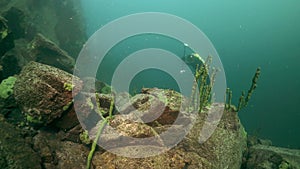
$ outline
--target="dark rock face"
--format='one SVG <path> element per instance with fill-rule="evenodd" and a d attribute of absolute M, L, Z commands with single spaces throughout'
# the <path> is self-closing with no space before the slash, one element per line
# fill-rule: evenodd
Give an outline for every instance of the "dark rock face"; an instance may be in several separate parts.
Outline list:
<path fill-rule="evenodd" d="M 49 65 L 53 66 L 68 72 L 70 73 L 73 71 L 73 67 L 75 63 L 74 59 L 67 54 L 66 52 L 61 49 L 54 43 L 47 39 L 42 35 L 41 34 L 37 34 L 34 39 L 30 42 L 29 47 L 29 54 L 32 59 L 33 57 L 35 61 Z"/>
<path fill-rule="evenodd" d="M 34 0 L 26 0 L 22 1 L 12 0 L 11 1 L 3 0 L 0 3 L 0 81 L 19 72 L 25 64 L 32 60 L 54 66 L 69 72 L 73 71 L 74 62 L 87 38 L 85 32 L 84 22 L 81 17 L 80 12 L 81 12 L 80 3 L 78 0 L 63 1 L 53 1 L 41 2 Z M 37 48 L 33 49 L 30 43 L 33 40 L 37 41 L 42 44 L 36 46 Z M 45 37 L 37 39 L 41 33 Z M 17 45 L 14 43 L 20 43 Z"/>
<path fill-rule="evenodd" d="M 15 83 L 14 90 L 14 95 L 17 102 L 20 106 L 27 116 L 28 120 L 33 122 L 40 123 L 47 125 L 54 121 L 56 119 L 62 116 L 63 112 L 65 112 L 72 103 L 72 90 L 75 95 L 81 89 L 82 85 L 81 81 L 77 78 L 68 73 L 56 68 L 46 65 L 35 62 L 29 62 L 23 69 L 19 77 Z M 74 85 L 73 87 L 72 78 L 74 78 Z"/>
<path fill-rule="evenodd" d="M 41 33 L 55 43 L 59 45 L 62 49 L 66 51 L 74 58 L 76 58 L 86 40 L 85 29 L 81 16 L 80 1 L 76 0 L 62 1 L 48 1 L 42 2 L 35 0 L 23 0 L 25 1 L 9 0 L 11 1 L 2 0 L 0 3 L 0 14 L 5 17 L 8 22 L 8 26 L 11 27 L 11 30 L 14 35 L 14 39 L 24 38 L 30 41 L 34 37 L 36 33 Z"/>
<path fill-rule="evenodd" d="M 42 161 L 41 162 L 43 166 L 43 168 L 47 169 L 51 169 L 72 168 L 81 169 L 85 168 L 86 163 L 85 160 L 89 151 L 88 148 L 83 145 L 68 141 L 61 141 L 61 138 L 59 134 L 53 133 L 48 131 L 40 130 L 38 134 L 33 138 L 33 149 L 36 150 L 41 157 Z"/>
<path fill-rule="evenodd" d="M 3 78 L 7 78 L 7 77 L 15 75 L 21 72 L 21 66 L 19 65 L 20 61 L 21 58 L 18 58 L 19 55 L 15 55 L 15 51 L 14 53 L 11 49 L 11 51 L 9 51 L 3 56 L 1 60 L 3 67 Z"/>
<path fill-rule="evenodd" d="M 13 168 L 18 169 L 29 168 L 40 169 L 42 168 L 41 164 L 41 160 L 38 154 L 32 149 L 30 144 L 23 138 L 22 137 L 22 131 L 17 129 L 12 125 L 3 121 L 3 117 L 0 116 L 0 131 L 1 135 L 0 140 L 0 168 Z"/>
<path fill-rule="evenodd" d="M 2 17 L 0 15 L 0 57 L 8 51 L 14 47 L 14 38 L 12 33 L 7 24 L 8 21 Z"/>
<path fill-rule="evenodd" d="M 300 151 L 286 148 L 283 148 L 265 145 L 259 145 L 259 144 L 253 146 L 249 148 L 247 155 L 247 160 L 243 165 L 243 169 L 261 168 L 262 169 L 296 169 L 300 168 Z"/>
<path fill-rule="evenodd" d="M 14 39 L 16 39 L 23 38 L 25 35 L 26 23 L 24 22 L 25 20 L 25 15 L 22 10 L 19 9 L 15 7 L 11 7 L 9 10 L 3 13 L 4 19 L 5 17 L 8 21 L 8 26 L 11 30 L 13 34 Z"/>

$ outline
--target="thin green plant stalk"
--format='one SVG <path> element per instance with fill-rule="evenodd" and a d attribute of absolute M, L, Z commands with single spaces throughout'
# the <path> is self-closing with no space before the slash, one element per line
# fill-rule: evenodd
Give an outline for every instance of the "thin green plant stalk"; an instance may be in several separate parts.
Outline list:
<path fill-rule="evenodd" d="M 97 133 L 94 141 L 93 141 L 91 149 L 88 156 L 86 169 L 90 169 L 93 156 L 96 149 L 97 143 L 100 137 L 100 135 L 102 132 L 106 124 L 109 124 L 109 120 L 113 118 L 112 112 L 113 112 L 114 99 L 113 97 L 110 104 L 109 115 L 109 116 L 105 118 L 102 115 L 100 111 L 100 117 L 102 118 L 103 122 L 101 123 Z M 98 108 L 100 109 L 100 103 L 98 105 L 99 107 Z"/>
<path fill-rule="evenodd" d="M 97 143 L 100 137 L 100 135 L 105 126 L 108 122 L 106 119 L 103 119 L 103 121 L 100 126 L 98 132 L 97 132 L 95 140 L 94 140 L 90 151 L 88 156 L 86 169 L 90 169 L 91 164 L 94 153 L 96 149 Z"/>
<path fill-rule="evenodd" d="M 114 97 L 113 96 L 110 104 L 109 114 L 108 118 L 110 119 L 114 116 L 112 115 L 114 102 Z"/>

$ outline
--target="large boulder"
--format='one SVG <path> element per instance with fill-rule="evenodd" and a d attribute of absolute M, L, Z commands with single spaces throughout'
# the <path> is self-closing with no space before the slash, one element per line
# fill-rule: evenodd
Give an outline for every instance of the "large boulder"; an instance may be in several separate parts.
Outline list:
<path fill-rule="evenodd" d="M 50 66 L 35 62 L 30 62 L 24 67 L 15 83 L 14 88 L 14 95 L 17 102 L 25 114 L 28 121 L 34 123 L 40 124 L 47 125 L 59 118 L 66 112 L 70 111 L 72 106 L 72 98 L 73 100 L 72 91 L 75 96 L 83 86 L 80 79 L 64 71 L 51 66 Z M 77 124 L 71 124 L 74 126 Z"/>
<path fill-rule="evenodd" d="M 184 106 L 186 99 L 177 92 L 171 90 L 159 89 L 154 88 L 152 89 L 146 89 L 142 90 L 144 94 L 139 94 L 128 99 L 132 106 L 126 105 L 120 108 L 120 114 L 117 113 L 114 118 L 109 121 L 109 125 L 120 134 L 112 134 L 110 129 L 105 127 L 99 139 L 99 143 L 107 143 L 106 145 L 109 150 L 103 153 L 96 153 L 93 160 L 93 166 L 96 168 L 138 168 L 142 166 L 146 168 L 201 168 L 218 169 L 223 168 L 240 169 L 243 155 L 246 149 L 246 133 L 240 122 L 236 112 L 224 111 L 224 105 L 220 103 L 215 103 L 201 113 L 186 112 Z M 156 119 L 151 122 L 144 123 L 144 117 L 154 113 L 156 118 L 155 111 L 158 111 L 152 105 L 163 105 L 163 112 Z M 130 155 L 145 155 L 158 152 L 156 151 L 164 151 L 161 154 L 144 158 L 132 158 L 120 156 L 113 153 L 120 152 Z M 206 130 L 202 130 L 204 125 L 209 129 L 216 127 L 211 136 L 207 140 L 199 141 L 200 135 L 208 135 Z M 134 138 L 149 138 L 154 137 L 159 138 L 155 141 L 151 142 L 140 142 L 137 140 L 130 140 L 127 136 Z M 89 131 L 91 138 L 95 138 L 96 134 L 99 129 L 99 123 L 94 128 Z M 176 143 L 176 138 L 181 137 L 184 132 L 187 132 L 185 137 L 174 147 L 168 150 L 170 145 Z M 162 137 L 162 132 L 171 129 L 172 137 Z M 170 124 L 179 119 L 184 124 Z M 185 129 L 188 124 L 193 124 L 188 132 Z M 216 118 L 223 113 L 221 120 Z M 212 118 L 207 121 L 207 117 Z"/>

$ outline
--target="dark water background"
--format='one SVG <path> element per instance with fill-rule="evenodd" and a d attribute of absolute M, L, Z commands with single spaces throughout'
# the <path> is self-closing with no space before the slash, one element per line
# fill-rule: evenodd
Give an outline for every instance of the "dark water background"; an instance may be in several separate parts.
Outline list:
<path fill-rule="evenodd" d="M 205 1 L 153 0 L 149 1 L 141 0 L 128 0 L 124 1 L 110 0 L 82 0 L 87 28 L 87 32 L 89 36 L 102 26 L 113 20 L 126 15 L 141 12 L 163 12 L 173 14 L 190 21 L 205 33 L 212 42 L 219 54 L 226 72 L 227 84 L 233 91 L 235 104 L 241 92 L 249 88 L 253 74 L 259 65 L 262 71 L 257 88 L 247 108 L 238 113 L 248 133 L 257 135 L 263 138 L 272 140 L 273 144 L 285 147 L 300 148 L 300 30 L 300 1 L 296 0 L 283 1 L 279 0 L 269 0 L 261 1 L 257 0 L 247 1 Z M 171 50 L 179 55 L 182 53 L 182 44 L 168 39 L 148 35 L 148 42 L 141 43 L 146 37 L 133 37 L 130 41 L 122 43 L 109 53 L 101 66 L 106 72 L 99 71 L 102 80 L 109 81 L 110 76 L 120 60 L 132 52 L 141 49 L 151 47 L 159 47 Z M 174 80 L 168 75 L 156 70 L 148 70 L 137 75 L 133 82 L 132 90 L 138 90 L 141 86 L 149 87 L 157 85 L 159 87 L 176 87 Z M 154 81 L 157 73 L 161 73 L 161 79 L 168 78 L 168 85 L 160 81 Z"/>

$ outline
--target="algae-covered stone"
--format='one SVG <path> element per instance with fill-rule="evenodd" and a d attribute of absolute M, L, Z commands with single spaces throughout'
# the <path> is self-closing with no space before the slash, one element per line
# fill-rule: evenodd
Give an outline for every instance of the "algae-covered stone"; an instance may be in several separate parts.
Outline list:
<path fill-rule="evenodd" d="M 116 130 L 118 134 L 112 134 L 108 128 L 104 129 L 99 139 L 101 143 L 106 143 L 107 147 L 109 151 L 102 154 L 96 153 L 93 162 L 94 168 L 124 168 L 133 169 L 142 167 L 147 168 L 176 168 L 180 169 L 184 168 L 189 169 L 199 168 L 218 169 L 222 168 L 235 169 L 240 169 L 243 155 L 246 149 L 246 139 L 247 135 L 243 127 L 240 122 L 236 112 L 224 111 L 224 105 L 220 103 L 213 103 L 210 108 L 206 108 L 202 113 L 197 114 L 184 112 L 179 117 L 178 113 L 184 105 L 186 98 L 175 91 L 153 88 L 155 89 L 144 89 L 144 94 L 139 94 L 129 99 L 132 105 L 131 110 L 127 104 L 120 113 L 125 113 L 121 116 L 117 115 L 108 124 Z M 158 102 L 162 102 L 165 107 L 161 115 L 151 123 L 146 124 L 137 122 L 139 119 L 134 117 L 138 110 L 151 110 L 151 104 Z M 158 142 L 142 142 L 139 144 L 138 140 L 126 139 L 125 136 L 141 138 L 159 137 Z M 145 158 L 132 158 L 119 156 L 110 152 L 120 152 L 129 156 L 142 155 L 149 156 Z M 171 122 L 182 117 L 184 125 L 177 124 L 162 123 L 166 121 Z M 187 135 L 174 147 L 169 150 L 169 146 L 176 142 L 176 138 Z M 168 138 L 160 135 L 167 130 L 173 134 Z M 96 132 L 99 127 L 96 126 L 90 133 L 93 139 Z M 204 135 L 208 136 L 206 140 L 199 141 L 200 135 Z M 193 124 L 191 130 L 187 131 L 185 129 L 187 124 Z M 155 156 L 151 156 L 151 153 L 163 152 Z M 148 111 L 148 113 L 157 113 L 154 111 Z M 177 114 L 174 117 L 171 113 Z M 159 125 L 154 122 L 161 122 Z M 163 100 L 162 94 L 165 96 Z M 212 131 L 210 136 L 209 131 Z"/>
<path fill-rule="evenodd" d="M 24 67 L 15 83 L 14 90 L 15 99 L 20 106 L 23 111 L 31 122 L 37 123 L 41 123 L 45 125 L 50 123 L 61 116 L 64 111 L 66 111 L 65 106 L 70 104 L 73 98 L 72 91 L 65 89 L 64 84 L 74 84 L 73 90 L 73 94 L 78 93 L 82 86 L 81 81 L 76 77 L 62 70 L 50 66 L 35 62 L 30 62 Z"/>

